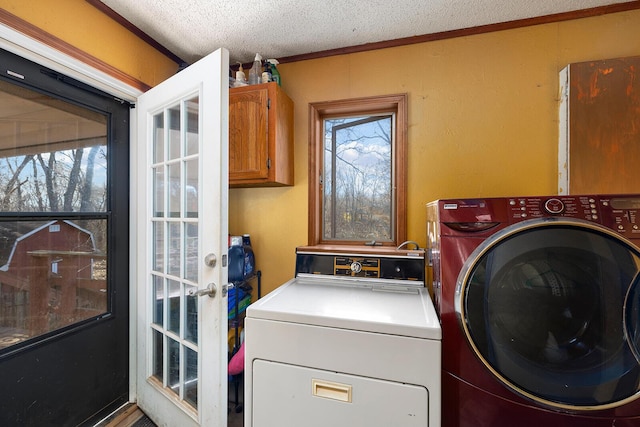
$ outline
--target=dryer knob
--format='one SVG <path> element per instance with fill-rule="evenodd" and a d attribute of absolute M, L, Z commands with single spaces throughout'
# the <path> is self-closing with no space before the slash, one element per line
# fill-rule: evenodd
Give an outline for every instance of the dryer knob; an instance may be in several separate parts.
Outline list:
<path fill-rule="evenodd" d="M 560 214 L 564 211 L 565 207 L 564 203 L 560 200 L 556 198 L 552 198 L 547 200 L 544 204 L 544 210 L 550 214 Z"/>

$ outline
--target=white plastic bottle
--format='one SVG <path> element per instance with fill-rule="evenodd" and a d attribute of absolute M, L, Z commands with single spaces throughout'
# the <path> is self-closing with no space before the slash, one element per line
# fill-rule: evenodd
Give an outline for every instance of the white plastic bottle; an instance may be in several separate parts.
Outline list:
<path fill-rule="evenodd" d="M 247 83 L 244 71 L 241 62 L 238 62 L 239 66 L 239 68 L 237 72 L 236 73 L 235 83 L 235 87 L 245 86 Z"/>
<path fill-rule="evenodd" d="M 262 58 L 260 54 L 257 52 L 254 60 L 253 65 L 249 72 L 249 85 L 257 84 L 261 83 L 262 67 L 262 63 L 261 65 Z"/>

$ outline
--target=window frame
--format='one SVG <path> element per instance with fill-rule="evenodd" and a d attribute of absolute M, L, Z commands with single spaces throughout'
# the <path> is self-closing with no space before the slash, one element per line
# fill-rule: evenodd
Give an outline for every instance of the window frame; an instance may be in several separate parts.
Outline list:
<path fill-rule="evenodd" d="M 376 96 L 309 103 L 309 162 L 308 166 L 309 174 L 309 203 L 308 242 L 309 246 L 369 246 L 396 247 L 406 240 L 407 206 L 407 153 L 408 143 L 407 132 L 408 126 L 407 103 L 407 94 L 401 94 Z M 392 223 L 393 235 L 392 241 L 382 242 L 367 242 L 360 240 L 325 240 L 322 235 L 323 203 L 323 185 L 322 176 L 324 168 L 324 119 L 346 116 L 378 114 L 391 113 L 396 115 L 394 141 L 392 149 L 392 193 L 394 198 Z"/>

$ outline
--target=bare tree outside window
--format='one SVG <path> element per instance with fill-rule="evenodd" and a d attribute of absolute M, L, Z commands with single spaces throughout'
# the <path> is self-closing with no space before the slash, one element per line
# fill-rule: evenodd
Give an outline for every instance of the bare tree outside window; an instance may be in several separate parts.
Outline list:
<path fill-rule="evenodd" d="M 393 235 L 392 222 L 392 135 L 393 115 L 350 117 L 324 120 L 325 138 L 324 182 L 323 207 L 323 238 L 329 240 L 351 240 L 390 241 Z"/>
<path fill-rule="evenodd" d="M 310 104 L 310 121 L 311 125 L 309 163 L 309 245 L 371 245 L 396 246 L 406 238 L 406 158 L 407 100 L 405 94 L 322 102 Z"/>
<path fill-rule="evenodd" d="M 14 85 L 0 81 L 0 106 L 6 106 L 0 113 L 0 301 L 0 351 L 27 340 L 108 312 L 107 266 L 108 182 L 107 115 Z"/>
<path fill-rule="evenodd" d="M 7 212 L 104 212 L 106 208 L 106 174 L 107 154 L 104 138 L 97 138 L 89 142 L 93 145 L 58 151 L 51 151 L 34 154 L 0 157 L 0 186 L 3 190 L 3 195 L 0 201 L 0 211 Z"/>

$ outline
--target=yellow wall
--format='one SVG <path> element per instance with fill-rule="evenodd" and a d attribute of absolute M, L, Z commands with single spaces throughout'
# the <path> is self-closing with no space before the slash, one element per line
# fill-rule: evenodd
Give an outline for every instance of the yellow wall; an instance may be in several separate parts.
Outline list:
<path fill-rule="evenodd" d="M 425 203 L 438 198 L 459 197 L 556 194 L 557 190 L 557 168 L 559 71 L 571 62 L 640 55 L 640 10 L 572 21 L 549 24 L 427 43 L 279 65 L 283 87 L 295 104 L 295 186 L 290 188 L 236 189 L 230 191 L 230 229 L 232 233 L 251 233 L 259 269 L 263 271 L 263 294 L 292 277 L 295 266 L 294 247 L 307 244 L 307 215 L 308 103 L 313 102 L 382 94 L 409 93 L 409 156 L 408 237 L 423 246 L 426 242 Z"/>
<path fill-rule="evenodd" d="M 88 3 L 84 0 L 0 0 L 0 7 L 85 52 L 119 69 L 134 78 L 150 86 L 156 85 L 177 71 L 178 65 Z"/>
<path fill-rule="evenodd" d="M 308 104 L 312 102 L 384 94 L 409 93 L 409 158 L 408 237 L 425 246 L 425 203 L 436 198 L 552 194 L 557 192 L 558 72 L 570 62 L 640 55 L 640 10 L 590 18 L 374 51 L 279 65 L 284 89 L 295 103 L 295 186 L 286 188 L 230 189 L 230 232 L 234 234 L 251 233 L 258 268 L 263 271 L 263 295 L 294 276 L 296 246 L 307 244 L 307 209 Z M 2 0 L 2 7 L 153 86 L 173 73 L 176 66 L 82 0 Z"/>

